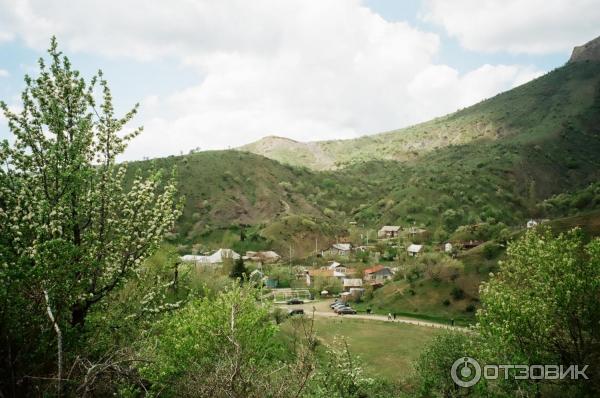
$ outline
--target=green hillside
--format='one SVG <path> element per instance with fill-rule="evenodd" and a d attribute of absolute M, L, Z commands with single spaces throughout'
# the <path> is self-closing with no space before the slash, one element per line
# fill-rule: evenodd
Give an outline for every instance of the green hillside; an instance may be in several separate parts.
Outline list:
<path fill-rule="evenodd" d="M 316 238 L 325 246 L 344 234 L 350 220 L 374 229 L 381 224 L 417 224 L 429 229 L 430 237 L 437 241 L 448 238 L 461 225 L 484 224 L 482 239 L 510 233 L 511 227 L 522 226 L 529 217 L 563 217 L 580 211 L 576 206 L 550 207 L 541 202 L 557 194 L 580 191 L 600 178 L 600 62 L 587 61 L 570 63 L 527 84 L 455 113 L 411 128 L 353 140 L 304 144 L 292 142 L 294 150 L 286 151 L 286 161 L 312 166 L 315 145 L 320 148 L 319 159 L 328 154 L 345 167 L 334 170 L 317 170 L 289 165 L 244 151 L 212 151 L 132 163 L 131 169 L 178 168 L 181 194 L 185 196 L 185 207 L 174 241 L 187 247 L 201 243 L 203 249 L 236 245 L 240 249 L 269 247 L 284 251 L 291 244 L 298 247 L 296 257 L 308 254 L 315 249 L 313 243 Z M 289 140 L 277 138 L 277 147 L 283 150 Z M 247 233 L 254 239 L 242 244 L 240 238 Z"/>
<path fill-rule="evenodd" d="M 475 105 L 446 116 L 411 127 L 357 139 L 315 142 L 304 144 L 276 137 L 268 137 L 239 149 L 259 154 L 286 163 L 320 170 L 374 159 L 391 160 L 413 160 L 438 148 L 475 142 L 502 140 L 531 142 L 558 133 L 562 126 L 580 118 L 597 101 L 600 63 L 587 61 L 569 63 L 562 67 L 528 83 Z"/>

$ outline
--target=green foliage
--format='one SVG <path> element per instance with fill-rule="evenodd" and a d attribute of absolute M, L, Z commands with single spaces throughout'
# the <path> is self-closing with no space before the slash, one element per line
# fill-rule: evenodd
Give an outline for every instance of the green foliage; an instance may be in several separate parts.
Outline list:
<path fill-rule="evenodd" d="M 453 299 L 456 300 L 460 300 L 464 299 L 465 293 L 464 295 L 464 290 L 458 287 L 454 287 L 450 293 Z"/>
<path fill-rule="evenodd" d="M 464 333 L 456 332 L 446 332 L 438 336 L 434 337 L 433 341 L 425 348 L 415 364 L 415 380 L 417 383 L 417 395 L 423 397 L 457 397 L 466 395 L 469 391 L 456 385 L 450 375 L 450 370 L 454 362 L 458 359 L 467 356 L 474 357 L 478 357 L 472 343 L 472 338 Z"/>
<path fill-rule="evenodd" d="M 213 299 L 199 299 L 191 302 L 184 308 L 155 325 L 148 339 L 141 348 L 141 355 L 152 360 L 139 369 L 143 376 L 152 382 L 152 391 L 163 396 L 231 396 L 261 396 L 261 384 L 266 382 L 269 373 L 280 360 L 283 348 L 274 337 L 279 329 L 270 321 L 269 308 L 257 306 L 254 288 L 232 285 L 230 289 Z"/>
<path fill-rule="evenodd" d="M 116 159 L 141 129 L 123 133 L 124 127 L 137 113 L 137 106 L 122 117 L 116 117 L 108 84 L 100 71 L 88 83 L 72 66 L 68 58 L 58 51 L 56 40 L 52 39 L 48 52 L 50 60 L 39 59 L 40 74 L 34 78 L 26 75 L 21 112 L 12 112 L 4 102 L 0 104 L 14 138 L 14 142 L 2 141 L 0 148 L 0 218 L 0 285 L 0 316 L 2 320 L 0 357 L 5 358 L 20 353 L 9 362 L 10 372 L 1 372 L 0 385 L 7 384 L 27 395 L 28 383 L 15 385 L 24 375 L 33 376 L 47 372 L 50 363 L 57 359 L 57 378 L 61 380 L 65 353 L 73 357 L 85 334 L 85 323 L 93 308 L 105 304 L 107 296 L 125 284 L 129 278 L 135 278 L 145 260 L 155 251 L 180 214 L 174 176 L 165 181 L 161 172 L 151 170 L 145 175 L 136 172 L 125 184 L 126 164 L 117 165 Z M 50 350 L 56 339 L 57 349 Z M 61 382 L 56 386 L 60 395 Z M 34 347 L 32 341 L 41 343 Z"/>
<path fill-rule="evenodd" d="M 230 277 L 234 279 L 238 279 L 243 280 L 247 278 L 248 276 L 248 272 L 244 264 L 244 260 L 240 257 L 239 259 L 234 260 L 232 268 L 229 274 Z"/>
<path fill-rule="evenodd" d="M 600 320 L 600 239 L 595 239 L 586 245 L 581 231 L 576 230 L 554 237 L 548 229 L 540 231 L 530 231 L 521 239 L 511 244 L 508 249 L 508 260 L 501 263 L 500 272 L 482 285 L 481 296 L 483 307 L 478 317 L 480 332 L 489 350 L 495 354 L 494 360 L 505 361 L 502 363 L 553 364 L 591 364 L 600 361 L 600 332 L 597 326 Z M 597 370 L 591 370 L 593 381 L 577 384 L 580 393 L 598 393 Z"/>

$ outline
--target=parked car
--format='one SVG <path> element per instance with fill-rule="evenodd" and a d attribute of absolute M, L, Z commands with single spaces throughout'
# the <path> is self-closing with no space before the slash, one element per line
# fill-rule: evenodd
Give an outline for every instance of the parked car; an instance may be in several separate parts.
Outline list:
<path fill-rule="evenodd" d="M 342 305 L 344 306 L 341 306 L 334 308 L 334 312 L 338 313 L 341 310 L 346 308 L 350 308 L 350 307 L 346 305 Z"/>
<path fill-rule="evenodd" d="M 304 315 L 304 310 L 299 308 L 297 309 L 292 309 L 288 311 L 288 315 L 290 316 L 297 315 Z"/>
<path fill-rule="evenodd" d="M 289 305 L 304 304 L 304 301 L 297 298 L 294 298 L 287 301 L 288 306 Z"/>
<path fill-rule="evenodd" d="M 337 299 L 334 302 L 329 305 L 331 307 L 329 308 L 333 308 L 336 305 L 342 303 L 342 302 Z"/>
<path fill-rule="evenodd" d="M 340 308 L 337 312 L 339 314 L 355 314 L 357 313 L 356 310 L 355 310 L 350 307 L 342 307 L 344 308 Z"/>
<path fill-rule="evenodd" d="M 346 307 L 347 305 L 343 303 L 339 303 L 335 305 L 331 308 L 335 311 L 338 308 Z"/>

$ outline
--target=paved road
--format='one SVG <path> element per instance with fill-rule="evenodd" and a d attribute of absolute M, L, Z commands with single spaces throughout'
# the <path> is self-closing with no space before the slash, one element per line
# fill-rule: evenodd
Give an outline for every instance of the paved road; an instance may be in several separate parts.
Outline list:
<path fill-rule="evenodd" d="M 356 319 L 360 319 L 385 322 L 392 322 L 408 324 L 419 326 L 451 330 L 467 332 L 471 330 L 467 328 L 458 326 L 452 326 L 445 324 L 421 320 L 416 318 L 412 318 L 403 316 L 396 316 L 395 320 L 391 320 L 386 316 L 382 315 L 370 314 L 339 315 L 334 312 L 328 306 L 330 302 L 328 301 L 318 301 L 320 302 L 308 303 L 300 305 L 281 305 L 281 308 L 289 309 L 298 308 L 302 308 L 308 316 L 309 315 L 313 314 L 313 307 L 314 309 L 314 316 L 319 317 L 348 317 Z"/>

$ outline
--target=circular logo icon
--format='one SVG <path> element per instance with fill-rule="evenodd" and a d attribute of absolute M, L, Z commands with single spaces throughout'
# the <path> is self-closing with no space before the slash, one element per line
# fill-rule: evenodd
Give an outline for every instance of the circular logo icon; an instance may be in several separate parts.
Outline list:
<path fill-rule="evenodd" d="M 452 380 L 458 385 L 465 388 L 471 387 L 479 381 L 481 377 L 481 368 L 479 364 L 475 359 L 468 357 L 464 357 L 456 360 L 453 364 L 450 371 Z"/>

